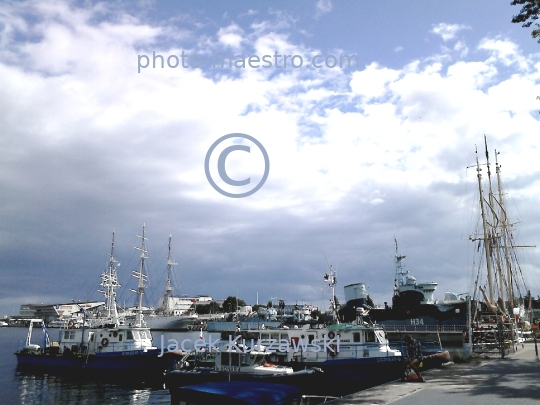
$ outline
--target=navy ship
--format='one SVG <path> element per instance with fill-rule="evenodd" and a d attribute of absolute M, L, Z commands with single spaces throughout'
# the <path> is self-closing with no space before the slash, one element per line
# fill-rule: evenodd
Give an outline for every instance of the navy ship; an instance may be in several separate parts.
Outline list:
<path fill-rule="evenodd" d="M 450 330 L 448 329 L 461 330 L 467 326 L 467 301 L 463 294 L 458 294 L 446 292 L 443 301 L 435 300 L 434 295 L 438 283 L 432 281 L 419 283 L 402 264 L 406 256 L 399 253 L 397 241 L 395 239 L 395 260 L 396 268 L 394 290 L 391 306 L 386 303 L 383 308 L 373 308 L 368 305 L 366 288 L 364 283 L 351 284 L 344 287 L 346 305 L 339 311 L 340 317 L 345 321 L 355 319 L 358 313 L 365 316 L 369 316 L 372 322 L 382 325 L 388 330 L 396 329 L 405 330 L 422 326 Z"/>

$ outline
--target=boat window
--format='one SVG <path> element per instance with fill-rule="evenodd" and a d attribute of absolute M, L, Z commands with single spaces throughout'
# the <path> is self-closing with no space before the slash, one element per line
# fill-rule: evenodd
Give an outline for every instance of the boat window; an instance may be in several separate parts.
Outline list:
<path fill-rule="evenodd" d="M 361 341 L 360 337 L 360 333 L 358 332 L 354 332 L 353 335 L 353 341 L 355 342 L 359 342 Z"/>
<path fill-rule="evenodd" d="M 71 340 L 75 339 L 75 331 L 66 330 L 65 332 L 64 330 L 64 339 L 67 340 Z"/>
<path fill-rule="evenodd" d="M 127 331 L 127 338 L 128 340 L 132 340 L 134 339 L 133 332 L 131 331 Z"/>
<path fill-rule="evenodd" d="M 248 354 L 243 354 L 241 357 L 241 365 L 244 366 L 249 366 L 250 364 L 250 355 Z M 261 358 L 264 356 L 256 356 Z"/>
<path fill-rule="evenodd" d="M 310 343 L 315 339 L 315 335 L 310 334 L 309 336 L 308 334 L 308 343 Z"/>
<path fill-rule="evenodd" d="M 381 343 L 385 343 L 387 342 L 384 334 L 382 331 L 375 331 L 376 336 L 378 341 Z"/>
<path fill-rule="evenodd" d="M 279 333 L 272 333 L 271 335 L 271 339 L 276 339 L 277 342 L 279 339 Z"/>
<path fill-rule="evenodd" d="M 146 332 L 144 331 L 140 331 L 140 335 L 141 339 L 144 339 L 148 338 L 146 336 Z"/>
<path fill-rule="evenodd" d="M 134 340 L 140 340 L 140 338 L 139 331 L 133 331 Z"/>
<path fill-rule="evenodd" d="M 123 339 L 123 335 L 121 332 L 118 337 L 119 341 L 122 341 Z"/>
<path fill-rule="evenodd" d="M 229 366 L 227 365 L 234 366 L 240 366 L 240 354 L 238 353 L 223 352 L 222 354 L 221 352 L 221 365 L 224 366 Z"/>
<path fill-rule="evenodd" d="M 365 342 L 376 342 L 375 338 L 375 334 L 374 331 L 370 330 L 369 330 L 365 332 Z"/>

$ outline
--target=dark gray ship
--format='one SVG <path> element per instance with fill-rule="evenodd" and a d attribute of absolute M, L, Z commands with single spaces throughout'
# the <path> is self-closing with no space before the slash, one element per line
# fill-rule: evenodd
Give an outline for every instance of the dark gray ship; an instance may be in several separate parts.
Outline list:
<path fill-rule="evenodd" d="M 386 330 L 450 330 L 460 331 L 467 327 L 468 308 L 467 299 L 461 294 L 446 292 L 443 301 L 435 300 L 434 295 L 438 283 L 432 281 L 420 283 L 403 266 L 404 255 L 399 253 L 397 242 L 395 240 L 395 257 L 396 269 L 394 289 L 391 306 L 386 303 L 383 308 L 374 308 L 368 305 L 365 284 L 361 283 L 351 284 L 344 287 L 346 303 L 339 311 L 340 319 L 347 321 L 353 320 L 359 315 L 368 316 L 373 322 L 384 326 Z"/>

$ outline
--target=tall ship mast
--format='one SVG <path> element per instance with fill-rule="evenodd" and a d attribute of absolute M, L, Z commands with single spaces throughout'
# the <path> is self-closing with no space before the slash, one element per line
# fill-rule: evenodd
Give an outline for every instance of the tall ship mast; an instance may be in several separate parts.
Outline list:
<path fill-rule="evenodd" d="M 173 262 L 171 252 L 171 246 L 172 235 L 169 236 L 168 248 L 167 265 L 167 270 L 166 285 L 165 292 L 163 298 L 163 312 L 166 314 L 171 314 L 170 299 L 172 291 L 171 282 L 172 270 L 172 266 L 178 264 Z"/>
<path fill-rule="evenodd" d="M 469 237 L 471 241 L 478 243 L 476 251 L 482 254 L 483 258 L 479 263 L 473 288 L 474 292 L 479 291 L 481 295 L 480 302 L 476 301 L 472 311 L 472 323 L 474 327 L 473 339 L 477 344 L 476 350 L 496 349 L 504 355 L 502 340 L 510 342 L 516 342 L 517 330 L 526 328 L 524 302 L 527 285 L 520 266 L 515 249 L 534 246 L 516 246 L 513 236 L 513 223 L 509 222 L 501 178 L 501 166 L 498 161 L 499 152 L 495 149 L 495 170 L 496 180 L 492 179 L 490 160 L 486 137 L 484 137 L 486 163 L 481 165 L 476 150 L 476 165 L 480 214 L 481 218 L 481 228 L 476 234 Z M 494 323 L 498 329 L 498 336 L 491 336 Z M 482 166 L 486 167 L 486 178 L 482 176 Z"/>
<path fill-rule="evenodd" d="M 137 310 L 136 314 L 135 325 L 140 327 L 145 325 L 144 323 L 142 307 L 142 302 L 144 291 L 146 287 L 145 283 L 149 279 L 145 271 L 145 261 L 148 257 L 146 247 L 145 227 L 143 224 L 143 230 L 142 235 L 137 235 L 137 237 L 141 238 L 141 247 L 135 247 L 135 249 L 141 252 L 139 270 L 137 271 L 132 271 L 132 276 L 138 279 L 138 286 L 137 290 L 132 289 L 130 290 L 138 295 L 137 306 Z"/>
<path fill-rule="evenodd" d="M 165 291 L 163 295 L 159 300 L 158 304 L 158 308 L 155 313 L 145 317 L 145 324 L 153 330 L 188 330 L 193 323 L 198 320 L 198 316 L 194 308 L 194 303 L 198 301 L 201 297 L 194 297 L 190 298 L 184 297 L 174 297 L 172 294 L 173 289 L 171 285 L 172 275 L 172 266 L 176 265 L 173 259 L 171 246 L 172 236 L 169 236 L 167 263 L 167 271 L 165 287 Z"/>

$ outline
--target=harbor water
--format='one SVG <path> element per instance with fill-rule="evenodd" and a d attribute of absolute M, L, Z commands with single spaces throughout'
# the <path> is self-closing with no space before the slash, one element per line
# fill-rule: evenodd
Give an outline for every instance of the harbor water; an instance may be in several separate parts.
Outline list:
<path fill-rule="evenodd" d="M 157 387 L 151 387 L 138 384 L 118 384 L 103 380 L 82 381 L 72 378 L 68 375 L 54 375 L 17 372 L 17 362 L 14 354 L 20 344 L 24 344 L 27 334 L 27 328 L 13 327 L 1 327 L 0 332 L 0 401 L 1 405 L 83 405 L 112 404 L 117 405 L 132 404 L 141 405 L 170 404 L 170 394 L 163 386 Z M 169 339 L 175 339 L 179 342 L 189 339 L 194 343 L 199 337 L 199 332 L 187 332 L 155 331 L 153 335 L 154 344 L 160 348 L 161 334 L 165 342 Z M 40 328 L 33 332 L 33 343 L 42 344 L 42 332 Z M 59 329 L 49 329 L 51 337 L 56 339 Z M 218 339 L 220 334 L 212 334 L 212 339 Z M 211 334 L 205 333 L 206 339 Z"/>

